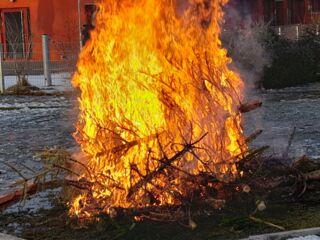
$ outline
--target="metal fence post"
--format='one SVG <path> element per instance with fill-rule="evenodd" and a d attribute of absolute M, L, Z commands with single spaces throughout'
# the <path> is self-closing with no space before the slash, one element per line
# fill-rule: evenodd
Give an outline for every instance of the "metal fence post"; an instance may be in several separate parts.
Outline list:
<path fill-rule="evenodd" d="M 0 92 L 3 93 L 5 92 L 5 84 L 3 72 L 3 46 L 4 45 L 0 44 Z"/>
<path fill-rule="evenodd" d="M 282 34 L 282 30 L 280 25 L 278 28 L 278 35 L 281 36 Z"/>
<path fill-rule="evenodd" d="M 49 39 L 48 35 L 44 34 L 43 36 L 42 34 L 42 43 L 43 61 L 44 74 L 45 80 L 45 86 L 52 86 L 52 82 L 50 68 L 50 60 L 49 43 Z"/>

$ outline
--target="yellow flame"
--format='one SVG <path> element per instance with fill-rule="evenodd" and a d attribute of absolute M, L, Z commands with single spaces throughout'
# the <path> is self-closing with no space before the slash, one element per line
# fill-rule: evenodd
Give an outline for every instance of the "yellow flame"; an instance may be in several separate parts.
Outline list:
<path fill-rule="evenodd" d="M 84 172 L 82 177 L 92 184 L 92 193 L 75 198 L 70 212 L 79 215 L 84 208 L 79 205 L 79 199 L 88 205 L 93 202 L 104 209 L 115 207 L 136 207 L 149 205 L 178 204 L 177 199 L 167 191 L 160 190 L 169 187 L 179 194 L 186 195 L 189 190 L 183 183 L 183 173 L 196 174 L 207 171 L 213 172 L 221 179 L 227 181 L 233 179 L 237 171 L 235 165 L 236 157 L 246 148 L 241 127 L 241 118 L 238 108 L 242 95 L 243 83 L 237 74 L 228 68 L 231 61 L 227 56 L 227 51 L 221 47 L 220 34 L 220 25 L 223 20 L 222 7 L 228 0 L 187 0 L 183 9 L 172 0 L 103 0 L 99 5 L 95 29 L 91 35 L 91 40 L 84 48 L 80 56 L 77 72 L 74 77 L 73 84 L 81 89 L 80 106 L 81 111 L 76 137 L 82 149 L 90 158 L 88 165 L 91 174 Z M 136 192 L 131 198 L 127 197 L 131 189 L 142 177 L 155 170 L 162 164 L 160 160 L 165 154 L 169 158 L 183 149 L 183 143 L 195 141 L 207 133 L 206 137 L 199 143 L 193 153 L 188 153 L 171 165 L 182 170 L 170 179 L 160 175 L 155 180 Z M 150 192 L 154 195 L 149 197 L 145 192 Z"/>

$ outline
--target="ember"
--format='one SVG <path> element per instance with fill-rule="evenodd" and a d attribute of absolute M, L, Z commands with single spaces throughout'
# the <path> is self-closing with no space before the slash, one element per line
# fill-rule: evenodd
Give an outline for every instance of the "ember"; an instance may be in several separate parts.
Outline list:
<path fill-rule="evenodd" d="M 239 108 L 242 98 L 243 83 L 238 74 L 227 68 L 231 61 L 222 47 L 219 37 L 223 14 L 222 7 L 228 0 L 190 0 L 183 9 L 171 0 L 105 0 L 100 3 L 95 29 L 92 33 L 90 42 L 84 47 L 79 60 L 77 73 L 72 82 L 81 89 L 80 106 L 81 112 L 75 136 L 83 152 L 89 157 L 80 179 L 88 183 L 88 190 L 75 197 L 71 205 L 70 214 L 80 216 L 89 216 L 101 212 L 110 213 L 116 208 L 141 208 L 155 206 L 175 206 L 183 204 L 185 200 L 198 193 L 199 198 L 210 196 L 208 188 L 215 185 L 209 179 L 217 179 L 222 182 L 232 181 L 238 175 L 236 165 L 247 149 L 241 126 L 241 112 Z"/>

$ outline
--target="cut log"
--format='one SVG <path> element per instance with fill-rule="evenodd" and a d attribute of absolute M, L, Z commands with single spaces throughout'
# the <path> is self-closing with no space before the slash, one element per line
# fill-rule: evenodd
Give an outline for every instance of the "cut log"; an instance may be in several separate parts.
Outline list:
<path fill-rule="evenodd" d="M 63 182 L 72 185 L 72 181 L 60 181 L 56 180 L 50 181 L 40 184 L 40 185 L 32 180 L 26 182 L 25 186 L 22 188 L 17 189 L 12 192 L 7 193 L 2 195 L 0 195 L 0 209 L 3 208 L 7 207 L 19 201 L 25 197 L 25 196 L 35 194 L 39 188 L 42 190 L 53 189 L 62 186 Z"/>
<path fill-rule="evenodd" d="M 34 182 L 27 182 L 24 188 L 18 189 L 13 192 L 8 193 L 0 196 L 0 208 L 10 203 L 15 202 L 19 200 L 27 193 L 28 193 L 32 192 L 36 190 L 37 186 Z"/>
<path fill-rule="evenodd" d="M 317 170 L 304 174 L 305 179 L 311 181 L 319 181 L 320 179 L 320 170 Z"/>
<path fill-rule="evenodd" d="M 242 113 L 246 113 L 254 110 L 262 106 L 262 102 L 258 100 L 256 100 L 246 103 L 244 103 L 240 105 L 239 110 Z"/>

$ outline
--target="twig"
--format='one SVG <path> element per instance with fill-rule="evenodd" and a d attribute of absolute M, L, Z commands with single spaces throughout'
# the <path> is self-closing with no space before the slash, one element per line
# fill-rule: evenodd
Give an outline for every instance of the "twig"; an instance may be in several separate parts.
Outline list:
<path fill-rule="evenodd" d="M 289 151 L 292 144 L 293 139 L 295 134 L 296 128 L 297 127 L 294 127 L 292 132 L 289 138 L 288 144 L 285 151 L 284 152 L 282 156 L 284 159 L 288 159 Z"/>
<path fill-rule="evenodd" d="M 168 167 L 173 168 L 171 169 L 177 170 L 177 171 L 185 174 L 192 178 L 198 177 L 197 176 L 190 173 L 182 169 L 172 165 L 173 164 L 169 164 L 164 161 L 162 161 L 158 159 L 154 159 L 154 160 L 159 162 L 159 163 L 168 165 Z"/>
<path fill-rule="evenodd" d="M 249 218 L 253 221 L 255 222 L 264 224 L 274 228 L 276 228 L 283 231 L 285 230 L 285 228 L 279 225 L 277 225 L 273 223 L 263 220 L 259 218 L 253 217 L 255 216 L 250 216 Z"/>
<path fill-rule="evenodd" d="M 248 160 L 249 160 L 255 156 L 262 153 L 270 147 L 268 146 L 264 146 L 262 147 L 261 147 L 250 152 L 243 160 L 247 161 Z"/>
<path fill-rule="evenodd" d="M 128 193 L 127 198 L 130 199 L 132 195 L 133 195 L 144 185 L 148 183 L 153 179 L 159 174 L 161 173 L 167 168 L 175 161 L 181 158 L 182 157 L 193 148 L 193 146 L 200 142 L 207 134 L 207 133 L 204 135 L 198 140 L 192 143 L 188 144 L 186 144 L 182 150 L 176 153 L 173 157 L 169 159 L 165 159 L 165 158 L 160 159 L 160 162 L 162 162 L 159 167 L 155 170 L 146 175 L 145 177 L 141 179 L 134 185 L 130 188 Z"/>
<path fill-rule="evenodd" d="M 247 143 L 250 143 L 258 137 L 263 131 L 264 130 L 259 129 L 257 130 L 252 134 L 245 139 L 246 144 Z"/>
<path fill-rule="evenodd" d="M 0 159 L 0 163 L 1 163 L 6 166 L 10 168 L 15 172 L 22 178 L 23 178 L 25 182 L 27 179 L 16 167 L 4 161 L 1 161 Z"/>
<path fill-rule="evenodd" d="M 79 177 L 81 175 L 77 173 L 70 169 L 60 165 L 54 164 L 53 163 L 53 167 L 60 169 L 65 170 L 65 171 L 75 175 Z"/>
<path fill-rule="evenodd" d="M 15 191 L 0 196 L 0 208 L 2 208 L 9 205 L 10 204 L 12 204 L 18 201 L 22 198 L 25 199 L 26 195 L 29 194 L 35 193 L 37 189 L 38 185 L 35 181 L 27 181 L 24 186 L 23 188 L 15 190 Z M 51 181 L 44 183 L 45 187 L 45 189 L 53 189 L 58 187 L 62 185 L 62 182 L 60 181 L 54 180 L 56 181 Z"/>
<path fill-rule="evenodd" d="M 23 184 L 26 182 L 30 181 L 34 179 L 38 179 L 39 177 L 43 176 L 52 171 L 52 169 L 48 169 L 44 170 L 31 177 L 22 179 L 23 180 L 19 180 L 9 185 L 12 187 Z"/>
<path fill-rule="evenodd" d="M 303 189 L 302 190 L 297 197 L 298 198 L 302 197 L 302 195 L 306 192 L 307 188 L 307 184 L 306 177 L 302 174 L 299 175 L 301 176 L 303 183 Z"/>
<path fill-rule="evenodd" d="M 76 163 L 83 167 L 87 172 L 90 176 L 91 174 L 91 173 L 89 169 L 86 165 L 79 161 L 73 158 L 69 158 L 68 160 Z"/>

